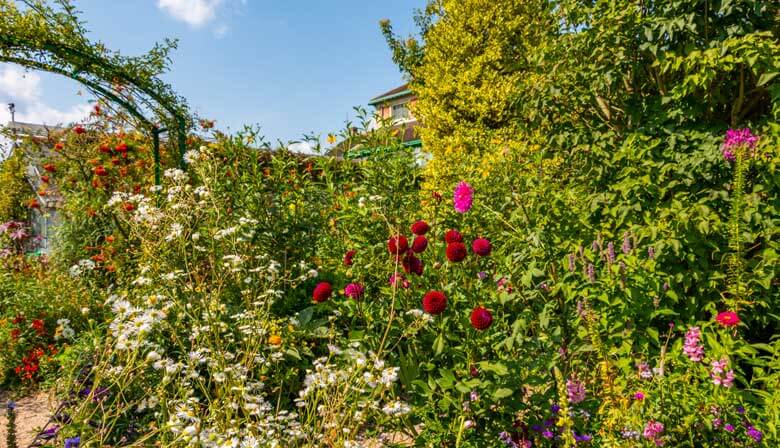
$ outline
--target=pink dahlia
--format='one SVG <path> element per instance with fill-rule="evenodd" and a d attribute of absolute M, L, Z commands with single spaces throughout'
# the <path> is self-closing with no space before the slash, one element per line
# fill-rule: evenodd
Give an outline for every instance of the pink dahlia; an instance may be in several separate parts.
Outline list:
<path fill-rule="evenodd" d="M 478 330 L 484 330 L 490 327 L 492 323 L 493 318 L 491 312 L 482 306 L 477 306 L 479 307 L 474 308 L 471 314 L 470 319 L 472 327 Z"/>
<path fill-rule="evenodd" d="M 491 244 L 489 240 L 484 238 L 478 238 L 473 241 L 472 246 L 472 251 L 476 254 L 480 256 L 486 256 L 490 255 L 492 248 Z"/>
<path fill-rule="evenodd" d="M 741 321 L 739 317 L 735 312 L 731 311 L 724 311 L 719 313 L 715 319 L 721 326 L 728 327 L 732 327 L 738 325 Z"/>
<path fill-rule="evenodd" d="M 474 189 L 467 183 L 462 181 L 457 184 L 453 194 L 453 201 L 455 210 L 460 213 L 466 213 L 473 207 L 473 199 Z"/>
<path fill-rule="evenodd" d="M 364 288 L 361 284 L 357 283 L 349 283 L 345 288 L 345 295 L 350 298 L 357 300 L 362 297 L 364 292 Z"/>

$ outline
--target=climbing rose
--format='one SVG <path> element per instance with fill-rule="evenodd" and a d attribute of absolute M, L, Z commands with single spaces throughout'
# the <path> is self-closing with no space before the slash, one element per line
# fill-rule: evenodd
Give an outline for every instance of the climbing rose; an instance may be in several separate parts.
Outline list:
<path fill-rule="evenodd" d="M 332 287 L 330 283 L 326 282 L 320 282 L 315 286 L 313 293 L 313 299 L 316 303 L 320 303 L 328 300 L 332 293 Z"/>
<path fill-rule="evenodd" d="M 430 230 L 430 226 L 423 220 L 419 220 L 417 221 L 411 225 L 411 232 L 416 235 L 424 235 Z"/>
<path fill-rule="evenodd" d="M 85 133 L 86 131 L 84 127 L 80 125 L 78 125 L 73 128 L 73 132 L 79 135 Z"/>
<path fill-rule="evenodd" d="M 117 145 L 116 144 L 115 151 L 125 153 L 123 152 L 127 152 L 128 148 L 128 146 L 126 143 L 122 142 Z"/>
<path fill-rule="evenodd" d="M 106 144 L 101 144 L 98 149 L 99 152 L 107 154 L 110 153 L 110 147 Z"/>
<path fill-rule="evenodd" d="M 405 236 L 401 235 L 395 235 L 388 240 L 387 245 L 388 249 L 391 254 L 398 254 L 406 252 L 408 248 L 408 241 Z"/>
<path fill-rule="evenodd" d="M 361 298 L 364 292 L 364 288 L 361 284 L 357 283 L 349 283 L 345 288 L 345 295 L 355 300 L 357 300 Z"/>
<path fill-rule="evenodd" d="M 447 305 L 447 301 L 446 297 L 443 292 L 439 291 L 431 291 L 426 293 L 422 301 L 423 310 L 428 313 L 432 315 L 437 315 L 441 313 L 445 310 Z"/>
<path fill-rule="evenodd" d="M 723 311 L 718 314 L 715 320 L 721 325 L 725 327 L 732 327 L 738 325 L 741 321 L 739 317 L 735 312 L 731 311 Z"/>
<path fill-rule="evenodd" d="M 445 234 L 445 242 L 448 244 L 455 242 L 462 242 L 463 238 L 461 234 L 456 230 L 448 230 Z"/>
<path fill-rule="evenodd" d="M 478 330 L 484 330 L 490 327 L 493 319 L 492 315 L 489 310 L 481 306 L 477 306 L 479 307 L 474 308 L 471 314 L 470 319 L 472 327 Z"/>
<path fill-rule="evenodd" d="M 412 247 L 413 252 L 418 253 L 422 253 L 427 248 L 428 242 L 427 238 L 423 235 L 419 235 L 413 240 Z"/>
<path fill-rule="evenodd" d="M 476 254 L 480 256 L 486 256 L 490 255 L 492 248 L 491 244 L 489 240 L 484 238 L 478 238 L 473 241 L 472 246 L 472 251 Z"/>
<path fill-rule="evenodd" d="M 474 190 L 467 182 L 459 182 L 456 187 L 453 194 L 453 201 L 455 210 L 460 213 L 467 213 L 472 207 Z"/>
<path fill-rule="evenodd" d="M 343 264 L 346 266 L 351 266 L 353 263 L 353 257 L 356 255 L 357 251 L 353 249 L 352 250 L 348 250 L 345 254 L 343 260 Z"/>
<path fill-rule="evenodd" d="M 467 251 L 466 247 L 463 243 L 459 242 L 454 242 L 447 245 L 446 250 L 446 256 L 450 262 L 459 262 L 463 260 L 467 255 Z"/>

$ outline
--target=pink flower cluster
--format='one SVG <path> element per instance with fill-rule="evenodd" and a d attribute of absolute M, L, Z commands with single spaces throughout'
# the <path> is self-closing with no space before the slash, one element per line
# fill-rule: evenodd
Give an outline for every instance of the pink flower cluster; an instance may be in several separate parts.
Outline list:
<path fill-rule="evenodd" d="M 691 327 L 686 334 L 683 350 L 686 356 L 688 356 L 691 361 L 696 362 L 702 361 L 704 354 L 704 348 L 700 341 L 701 341 L 701 333 L 699 327 Z"/>
<path fill-rule="evenodd" d="M 713 361 L 711 364 L 712 368 L 710 375 L 714 384 L 718 386 L 729 388 L 733 386 L 734 378 L 734 370 L 725 371 L 728 365 L 728 359 L 722 358 L 718 361 Z"/>
<path fill-rule="evenodd" d="M 467 213 L 472 207 L 474 190 L 469 183 L 461 181 L 457 185 L 453 193 L 453 201 L 455 210 L 459 213 Z"/>
<path fill-rule="evenodd" d="M 586 390 L 584 384 L 580 381 L 576 379 L 568 379 L 566 383 L 568 398 L 570 403 L 575 404 L 579 403 L 585 400 L 586 396 Z"/>
<path fill-rule="evenodd" d="M 656 446 L 662 446 L 665 442 L 661 439 L 661 435 L 664 430 L 664 425 L 661 423 L 653 420 L 649 420 L 646 425 L 643 432 L 643 437 L 655 443 Z"/>
<path fill-rule="evenodd" d="M 758 140 L 757 136 L 753 135 L 749 128 L 744 128 L 742 129 L 729 129 L 726 134 L 721 150 L 724 158 L 729 161 L 733 161 L 736 159 L 735 150 L 740 147 L 752 150 Z"/>

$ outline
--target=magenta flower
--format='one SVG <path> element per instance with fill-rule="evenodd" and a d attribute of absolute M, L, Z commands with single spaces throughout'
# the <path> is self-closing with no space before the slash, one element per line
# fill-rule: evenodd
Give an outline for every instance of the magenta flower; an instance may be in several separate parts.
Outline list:
<path fill-rule="evenodd" d="M 704 353 L 704 348 L 700 341 L 701 338 L 700 327 L 691 327 L 685 335 L 685 343 L 683 349 L 686 356 L 688 356 L 691 361 L 695 362 L 699 362 L 703 359 Z"/>
<path fill-rule="evenodd" d="M 649 420 L 646 425 L 643 432 L 643 436 L 647 439 L 654 442 L 656 446 L 662 446 L 664 442 L 660 437 L 664 430 L 664 425 L 661 423 L 653 420 Z"/>
<path fill-rule="evenodd" d="M 710 373 L 713 383 L 717 386 L 722 386 L 728 388 L 733 387 L 734 377 L 734 370 L 726 370 L 728 363 L 727 359 L 722 358 L 718 361 L 713 361 L 711 364 L 712 368 Z"/>
<path fill-rule="evenodd" d="M 739 148 L 744 148 L 752 151 L 759 138 L 753 134 L 747 127 L 742 129 L 729 129 L 726 133 L 721 149 L 724 158 L 728 161 L 733 161 L 736 159 L 735 150 Z"/>
<path fill-rule="evenodd" d="M 586 391 L 583 383 L 576 379 L 569 379 L 566 383 L 568 397 L 570 402 L 573 404 L 579 403 L 585 400 L 586 395 Z"/>
<path fill-rule="evenodd" d="M 357 300 L 361 298 L 364 292 L 364 288 L 361 284 L 357 283 L 349 283 L 345 288 L 345 295 L 355 300 Z"/>
<path fill-rule="evenodd" d="M 474 189 L 467 183 L 462 181 L 457 184 L 453 194 L 453 201 L 455 210 L 459 213 L 466 213 L 473 207 L 473 199 Z"/>

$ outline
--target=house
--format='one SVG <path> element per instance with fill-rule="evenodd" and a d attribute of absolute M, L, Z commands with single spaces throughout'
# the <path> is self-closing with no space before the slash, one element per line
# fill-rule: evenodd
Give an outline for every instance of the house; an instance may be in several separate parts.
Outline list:
<path fill-rule="evenodd" d="M 53 153 L 48 145 L 50 133 L 64 132 L 65 128 L 13 121 L 6 125 L 4 133 L 12 137 L 13 146 L 11 151 L 21 151 L 22 147 L 18 146 L 18 142 L 24 139 L 33 143 L 33 146 L 27 146 L 24 154 L 27 165 L 25 171 L 25 177 L 35 195 L 35 200 L 38 204 L 38 208 L 30 208 L 28 217 L 33 236 L 37 242 L 38 250 L 43 253 L 48 253 L 50 239 L 57 222 L 57 209 L 61 207 L 63 200 L 56 187 L 43 181 L 43 161 L 51 157 Z"/>
<path fill-rule="evenodd" d="M 374 117 L 368 132 L 388 128 L 393 136 L 400 139 L 403 146 L 413 148 L 416 154 L 421 157 L 422 143 L 418 135 L 419 123 L 413 114 L 414 107 L 417 97 L 410 89 L 408 83 L 376 96 L 367 103 L 374 108 Z M 343 153 L 345 158 L 356 159 L 363 158 L 381 151 L 384 147 L 360 144 L 348 145 L 349 149 Z"/>

